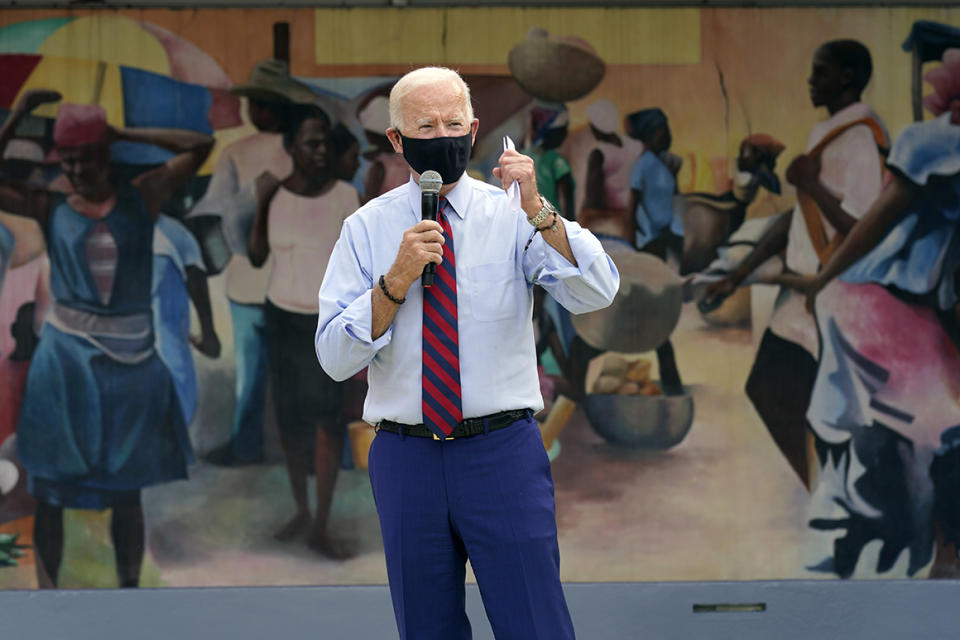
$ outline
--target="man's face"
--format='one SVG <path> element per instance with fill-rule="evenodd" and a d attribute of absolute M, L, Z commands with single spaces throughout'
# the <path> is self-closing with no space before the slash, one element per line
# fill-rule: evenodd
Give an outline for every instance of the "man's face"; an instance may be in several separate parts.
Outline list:
<path fill-rule="evenodd" d="M 821 48 L 815 53 L 812 64 L 811 73 L 807 80 L 811 101 L 814 107 L 826 106 L 836 99 L 852 80 L 852 71 L 841 67 L 830 55 L 827 51 Z"/>
<path fill-rule="evenodd" d="M 473 135 L 470 141 L 475 142 L 478 119 L 468 120 L 464 98 L 458 87 L 453 82 L 444 82 L 439 84 L 420 87 L 407 94 L 401 103 L 403 117 L 400 131 L 404 136 L 414 138 L 461 137 L 469 133 Z M 396 129 L 392 128 L 387 132 L 395 151 L 402 152 L 402 143 Z"/>
<path fill-rule="evenodd" d="M 305 120 L 301 123 L 290 149 L 290 153 L 295 165 L 308 176 L 318 176 L 327 174 L 331 172 L 329 129 L 326 122 L 321 118 L 312 117 Z"/>
<path fill-rule="evenodd" d="M 76 147 L 63 147 L 56 149 L 60 159 L 61 169 L 68 179 L 76 193 L 85 197 L 100 195 L 103 186 L 108 183 L 109 173 L 109 147 L 105 144 L 96 144 Z"/>

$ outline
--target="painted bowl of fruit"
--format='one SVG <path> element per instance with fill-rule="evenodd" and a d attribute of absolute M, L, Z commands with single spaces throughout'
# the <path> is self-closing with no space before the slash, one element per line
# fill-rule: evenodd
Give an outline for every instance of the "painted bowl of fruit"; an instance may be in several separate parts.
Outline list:
<path fill-rule="evenodd" d="M 694 415 L 694 404 L 692 396 L 686 388 L 677 393 L 665 394 L 651 376 L 651 362 L 641 357 L 623 356 L 608 353 L 601 356 L 592 364 L 593 371 L 588 376 L 587 393 L 584 399 L 584 411 L 592 428 L 610 443 L 632 448 L 667 449 L 679 444 L 691 429 Z"/>

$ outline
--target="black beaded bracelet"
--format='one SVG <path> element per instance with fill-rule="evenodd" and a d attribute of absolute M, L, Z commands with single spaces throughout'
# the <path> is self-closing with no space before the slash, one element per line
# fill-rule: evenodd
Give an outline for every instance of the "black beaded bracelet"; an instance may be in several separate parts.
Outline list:
<path fill-rule="evenodd" d="M 393 296 L 388 290 L 386 286 L 385 280 L 385 276 L 381 275 L 379 279 L 379 285 L 381 289 L 384 294 L 389 300 L 395 304 L 400 305 L 405 302 L 405 297 L 398 299 Z"/>
<path fill-rule="evenodd" d="M 543 232 L 548 230 L 552 231 L 556 231 L 559 227 L 558 220 L 558 213 L 554 212 L 551 218 L 552 221 L 550 225 L 545 227 L 536 227 L 536 231 Z"/>

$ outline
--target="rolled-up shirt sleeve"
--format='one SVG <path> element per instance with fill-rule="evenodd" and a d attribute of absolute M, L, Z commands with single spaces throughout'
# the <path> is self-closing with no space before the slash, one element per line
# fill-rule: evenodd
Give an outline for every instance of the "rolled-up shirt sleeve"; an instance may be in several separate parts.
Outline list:
<path fill-rule="evenodd" d="M 578 265 L 572 264 L 544 240 L 541 233 L 536 234 L 522 257 L 524 273 L 528 281 L 541 285 L 565 308 L 572 313 L 584 313 L 604 308 L 611 304 L 619 288 L 619 274 L 615 265 L 603 249 L 599 240 L 591 233 L 575 222 L 564 220 L 558 217 L 558 222 L 564 226 L 571 249 Z"/>
<path fill-rule="evenodd" d="M 376 340 L 372 339 L 372 304 L 371 291 L 374 284 L 369 267 L 363 266 L 370 264 L 370 246 L 362 232 L 345 223 L 331 256 L 318 295 L 319 304 L 317 329 L 315 337 L 315 348 L 318 360 L 326 373 L 335 380 L 345 380 L 358 372 L 371 362 L 379 350 L 390 343 L 392 336 L 392 326 Z"/>

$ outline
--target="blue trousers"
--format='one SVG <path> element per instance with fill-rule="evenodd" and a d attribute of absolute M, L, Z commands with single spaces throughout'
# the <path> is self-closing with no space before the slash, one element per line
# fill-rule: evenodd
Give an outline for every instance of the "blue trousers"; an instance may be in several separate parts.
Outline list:
<path fill-rule="evenodd" d="M 369 451 L 370 477 L 380 521 L 392 599 L 401 640 L 470 640 L 472 630 L 465 612 L 465 563 L 469 557 L 496 640 L 573 640 L 574 632 L 559 578 L 559 557 L 553 486 L 550 467 L 537 424 L 532 418 L 525 418 L 506 428 L 464 439 L 440 441 L 379 431 Z"/>
<path fill-rule="evenodd" d="M 264 306 L 255 304 L 242 304 L 230 301 L 231 316 L 233 327 L 236 365 L 235 402 L 231 442 L 234 454 L 240 459 L 247 460 L 257 459 L 263 456 L 264 422 L 267 358 Z"/>

